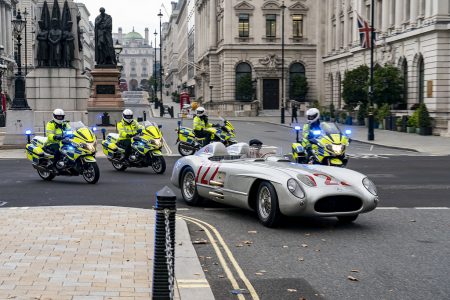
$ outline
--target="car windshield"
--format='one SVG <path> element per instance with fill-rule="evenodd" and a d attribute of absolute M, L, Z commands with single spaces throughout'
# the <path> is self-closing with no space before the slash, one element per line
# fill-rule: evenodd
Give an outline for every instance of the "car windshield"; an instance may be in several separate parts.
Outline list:
<path fill-rule="evenodd" d="M 326 134 L 340 134 L 341 132 L 339 128 L 337 127 L 335 123 L 329 123 L 323 122 L 325 123 L 321 123 L 321 127 L 322 131 Z"/>

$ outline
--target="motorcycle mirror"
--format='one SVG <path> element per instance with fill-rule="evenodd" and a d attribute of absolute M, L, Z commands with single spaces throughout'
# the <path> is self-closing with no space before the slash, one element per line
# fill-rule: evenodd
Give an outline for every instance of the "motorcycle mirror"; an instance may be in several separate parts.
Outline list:
<path fill-rule="evenodd" d="M 162 127 L 162 125 L 158 125 L 158 128 L 161 129 Z"/>

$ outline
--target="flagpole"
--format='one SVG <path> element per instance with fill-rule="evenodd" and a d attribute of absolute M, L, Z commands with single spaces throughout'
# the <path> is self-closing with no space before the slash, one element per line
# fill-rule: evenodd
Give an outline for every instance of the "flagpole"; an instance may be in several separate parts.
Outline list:
<path fill-rule="evenodd" d="M 368 97 L 369 99 L 368 132 L 368 140 L 372 142 L 375 138 L 374 129 L 374 117 L 373 113 L 374 97 L 374 46 L 375 42 L 374 31 L 375 7 L 375 1 L 371 0 L 371 33 L 370 40 L 371 38 L 370 49 L 370 80 Z"/>

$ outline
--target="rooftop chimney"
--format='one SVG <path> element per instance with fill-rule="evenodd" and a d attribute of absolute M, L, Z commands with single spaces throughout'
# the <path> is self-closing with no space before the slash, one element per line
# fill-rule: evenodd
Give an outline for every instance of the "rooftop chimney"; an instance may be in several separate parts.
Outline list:
<path fill-rule="evenodd" d="M 147 28 L 145 28 L 145 36 L 144 45 L 148 45 L 149 43 L 149 29 Z"/>

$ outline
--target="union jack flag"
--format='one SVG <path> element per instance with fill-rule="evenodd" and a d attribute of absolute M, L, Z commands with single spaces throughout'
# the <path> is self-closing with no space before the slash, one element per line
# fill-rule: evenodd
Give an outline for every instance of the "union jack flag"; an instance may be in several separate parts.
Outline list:
<path fill-rule="evenodd" d="M 360 38 L 361 47 L 364 48 L 370 48 L 371 46 L 371 35 L 372 27 L 370 27 L 368 21 L 364 20 L 358 13 L 357 16 L 357 20 Z M 375 39 L 375 30 L 373 33 Z"/>

